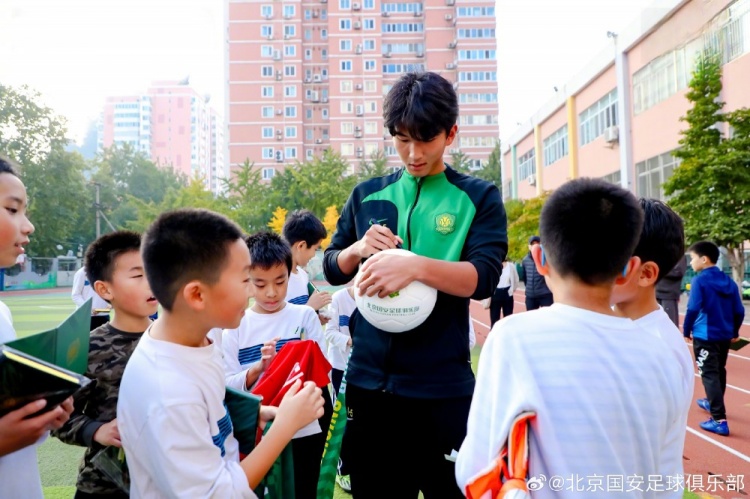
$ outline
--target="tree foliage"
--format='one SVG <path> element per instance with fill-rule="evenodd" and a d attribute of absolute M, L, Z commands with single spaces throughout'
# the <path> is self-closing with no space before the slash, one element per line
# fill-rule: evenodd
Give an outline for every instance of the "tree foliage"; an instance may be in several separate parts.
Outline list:
<path fill-rule="evenodd" d="M 530 236 L 539 234 L 539 223 L 541 211 L 549 193 L 545 192 L 542 196 L 537 197 L 526 200 L 510 200 L 505 203 L 505 207 L 508 220 L 508 240 L 509 244 L 508 257 L 508 261 L 520 262 L 528 251 L 528 240 Z"/>
<path fill-rule="evenodd" d="M 328 207 L 325 215 L 322 222 L 326 230 L 327 234 L 326 238 L 321 241 L 321 248 L 323 249 L 327 248 L 331 241 L 332 236 L 335 231 L 338 219 L 339 219 L 339 213 L 337 207 L 334 205 Z"/>
<path fill-rule="evenodd" d="M 267 226 L 274 232 L 278 234 L 282 234 L 283 226 L 284 226 L 288 210 L 278 206 L 274 212 L 272 219 L 268 222 Z"/>
<path fill-rule="evenodd" d="M 729 113 L 723 113 L 724 103 L 719 100 L 722 88 L 722 70 L 719 57 L 706 53 L 698 61 L 686 95 L 692 106 L 681 120 L 689 126 L 681 132 L 680 149 L 673 154 L 682 161 L 670 179 L 664 185 L 665 193 L 670 197 L 669 204 L 683 217 L 688 244 L 705 238 L 727 248 L 727 256 L 733 271 L 734 278 L 738 283 L 742 281 L 744 266 L 743 242 L 750 239 L 750 110 L 742 109 Z M 728 123 L 733 131 L 732 137 L 724 139 L 720 131 L 720 123 Z"/>
<path fill-rule="evenodd" d="M 471 172 L 471 158 L 460 149 L 455 151 L 450 154 L 451 158 L 450 165 L 453 169 L 461 173 L 468 174 Z"/>
<path fill-rule="evenodd" d="M 501 167 L 501 144 L 498 140 L 496 144 L 487 160 L 478 171 L 475 172 L 474 175 L 493 184 L 500 189 L 502 194 L 502 181 L 503 183 Z"/>

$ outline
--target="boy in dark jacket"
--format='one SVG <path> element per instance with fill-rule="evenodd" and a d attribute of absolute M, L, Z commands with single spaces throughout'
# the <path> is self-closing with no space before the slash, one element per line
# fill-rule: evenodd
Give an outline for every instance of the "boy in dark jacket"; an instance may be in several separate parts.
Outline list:
<path fill-rule="evenodd" d="M 683 333 L 687 341 L 692 337 L 697 367 L 703 383 L 707 398 L 697 399 L 697 405 L 711 414 L 711 418 L 699 425 L 704 430 L 725 436 L 729 435 L 724 399 L 726 384 L 726 365 L 730 343 L 739 340 L 739 329 L 744 319 L 745 314 L 737 285 L 716 266 L 719 256 L 719 249 L 713 242 L 701 241 L 692 245 L 689 249 L 692 269 L 700 273 L 691 281 L 691 292 L 683 327 Z"/>
<path fill-rule="evenodd" d="M 541 307 L 550 306 L 553 304 L 553 295 L 546 284 L 545 277 L 539 273 L 531 256 L 533 247 L 540 244 L 540 237 L 535 235 L 529 238 L 528 248 L 530 252 L 522 259 L 523 273 L 522 281 L 525 283 L 525 303 L 527 311 L 535 310 Z"/>

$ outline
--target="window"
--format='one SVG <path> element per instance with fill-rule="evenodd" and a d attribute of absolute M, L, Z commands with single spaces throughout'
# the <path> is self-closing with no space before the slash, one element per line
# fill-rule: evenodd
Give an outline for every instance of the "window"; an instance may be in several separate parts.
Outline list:
<path fill-rule="evenodd" d="M 364 51 L 374 51 L 376 48 L 376 44 L 374 39 L 365 39 L 363 43 L 364 49 Z"/>
<path fill-rule="evenodd" d="M 275 174 L 275 169 L 273 168 L 263 168 L 262 173 L 262 178 L 265 180 L 269 180 L 273 178 Z M 266 159 L 273 159 L 273 151 L 271 148 L 271 157 Z"/>
<path fill-rule="evenodd" d="M 470 94 L 459 94 L 459 102 L 462 104 L 491 103 L 497 102 L 497 93 L 474 93 Z"/>
<path fill-rule="evenodd" d="M 307 161 L 308 160 L 312 160 L 313 158 L 313 150 L 311 149 L 306 149 L 305 153 Z"/>
<path fill-rule="evenodd" d="M 353 133 L 353 123 L 351 122 L 341 122 L 341 134 L 344 135 L 349 135 Z"/>
<path fill-rule="evenodd" d="M 263 77 L 272 77 L 273 75 L 273 67 L 271 66 L 262 66 L 261 71 L 262 78 Z"/>
<path fill-rule="evenodd" d="M 342 144 L 341 145 L 341 154 L 345 156 L 350 155 L 348 156 L 353 155 L 354 151 L 354 145 L 351 143 L 344 143 Z"/>
<path fill-rule="evenodd" d="M 352 114 L 353 110 L 353 103 L 350 101 L 341 101 L 340 104 L 340 110 L 342 114 Z"/>
<path fill-rule="evenodd" d="M 322 49 L 321 50 L 321 56 L 322 60 L 327 60 L 328 58 L 328 49 L 324 48 Z"/>
<path fill-rule="evenodd" d="M 286 106 L 285 109 L 285 116 L 288 117 L 293 118 L 297 117 L 297 110 L 296 106 Z"/>
<path fill-rule="evenodd" d="M 307 119 L 309 120 L 313 118 L 313 110 L 309 108 L 305 110 L 305 114 L 306 118 Z"/>
<path fill-rule="evenodd" d="M 378 126 L 377 122 L 366 122 L 365 125 L 365 133 L 368 135 L 376 135 L 378 132 Z"/>
<path fill-rule="evenodd" d="M 375 3 L 374 0 L 364 0 L 363 3 L 364 9 L 367 10 L 374 10 L 375 6 L 374 7 Z"/>
<path fill-rule="evenodd" d="M 464 29 L 458 29 L 458 34 L 457 38 L 461 39 L 470 38 L 495 38 L 495 28 L 472 28 L 470 29 L 466 28 Z"/>
<path fill-rule="evenodd" d="M 297 96 L 297 87 L 294 85 L 287 85 L 289 86 L 285 86 L 284 93 L 285 97 L 294 98 Z"/>
<path fill-rule="evenodd" d="M 312 58 L 312 50 L 310 49 L 305 49 L 305 51 L 304 56 L 305 60 L 311 60 Z M 308 75 L 307 77 L 309 77 Z"/>
<path fill-rule="evenodd" d="M 375 143 L 369 142 L 365 144 L 365 153 L 368 157 L 371 156 L 377 152 L 379 148 L 377 143 Z"/>
<path fill-rule="evenodd" d="M 327 40 L 328 36 L 328 34 L 327 29 L 321 29 L 320 31 L 321 39 L 323 40 Z"/>
<path fill-rule="evenodd" d="M 491 17 L 495 15 L 495 7 L 457 7 L 457 13 L 458 17 Z"/>
<path fill-rule="evenodd" d="M 270 45 L 262 45 L 261 48 L 261 57 L 268 58 L 272 57 L 273 53 L 273 47 Z"/>
<path fill-rule="evenodd" d="M 262 5 L 261 8 L 261 16 L 265 18 L 272 17 L 273 15 L 273 6 L 271 5 Z"/>
<path fill-rule="evenodd" d="M 559 129 L 543 141 L 544 166 L 547 166 L 555 162 L 568 155 L 568 132 L 567 125 L 565 125 Z"/>
<path fill-rule="evenodd" d="M 305 9 L 304 12 L 304 19 L 306 20 L 310 20 L 311 18 L 311 12 L 309 9 Z"/>
<path fill-rule="evenodd" d="M 341 80 L 340 83 L 340 91 L 343 93 L 351 93 L 353 89 L 353 85 L 351 80 Z"/>
<path fill-rule="evenodd" d="M 375 101 L 367 101 L 365 107 L 368 113 L 377 113 L 377 102 Z"/>
<path fill-rule="evenodd" d="M 424 31 L 424 27 L 423 23 L 383 23 L 381 29 L 382 33 L 420 33 Z"/>
<path fill-rule="evenodd" d="M 340 67 L 341 71 L 349 72 L 352 71 L 352 61 L 350 60 L 341 60 L 340 63 Z"/>
<path fill-rule="evenodd" d="M 285 45 L 284 48 L 284 53 L 285 57 L 292 57 L 296 56 L 296 46 L 294 45 Z"/>
<path fill-rule="evenodd" d="M 591 142 L 603 134 L 605 129 L 618 124 L 617 108 L 618 102 L 617 89 L 614 89 L 594 104 L 579 114 L 579 123 L 580 145 L 582 146 Z"/>
<path fill-rule="evenodd" d="M 286 147 L 284 151 L 286 159 L 287 158 L 293 159 L 297 158 L 297 148 L 295 147 Z"/>
<path fill-rule="evenodd" d="M 262 90 L 261 94 L 263 98 L 273 98 L 274 96 L 274 88 L 271 86 L 262 86 L 261 90 Z"/>
<path fill-rule="evenodd" d="M 414 63 L 402 64 L 391 63 L 387 64 L 383 64 L 383 73 L 390 74 L 397 74 L 415 71 L 419 72 L 424 71 L 424 64 L 420 63 Z M 383 90 L 384 94 L 388 93 L 384 84 Z M 497 97 L 495 94 L 495 98 Z"/>
<path fill-rule="evenodd" d="M 536 174 L 535 151 L 534 147 L 518 159 L 518 175 L 520 180 L 527 179 L 531 175 Z"/>
<path fill-rule="evenodd" d="M 339 9 L 342 10 L 347 10 L 351 9 L 351 0 L 339 0 Z"/>
<path fill-rule="evenodd" d="M 270 25 L 262 25 L 261 28 L 261 35 L 263 38 L 272 37 L 273 35 L 273 27 Z"/>
<path fill-rule="evenodd" d="M 602 177 L 601 178 L 601 179 L 612 184 L 619 186 L 621 185 L 621 172 L 622 171 L 618 170 Z"/>
<path fill-rule="evenodd" d="M 322 119 L 327 120 L 329 117 L 329 112 L 327 108 L 323 108 L 321 111 L 321 115 Z"/>
<path fill-rule="evenodd" d="M 390 145 L 386 145 L 384 149 L 386 156 L 396 156 L 397 154 L 397 152 L 394 146 Z"/>
<path fill-rule="evenodd" d="M 284 72 L 285 76 L 287 76 L 291 77 L 296 76 L 296 66 L 292 65 L 286 65 L 284 68 Z"/>
<path fill-rule="evenodd" d="M 496 55 L 496 51 L 491 49 L 484 50 L 478 49 L 474 49 L 470 50 L 458 50 L 458 60 L 494 60 Z"/>
<path fill-rule="evenodd" d="M 297 127 L 295 126 L 286 126 L 285 129 L 285 137 L 288 138 L 296 138 L 297 136 Z"/>
<path fill-rule="evenodd" d="M 351 51 L 352 49 L 352 41 L 349 39 L 341 39 L 339 43 L 341 52 L 342 51 Z"/>
<path fill-rule="evenodd" d="M 662 187 L 663 183 L 671 177 L 675 168 L 679 165 L 680 161 L 672 155 L 672 152 L 667 152 L 638 163 L 635 166 L 637 181 L 636 185 L 637 189 L 636 194 L 640 197 L 666 200 Z"/>
<path fill-rule="evenodd" d="M 295 5 L 284 5 L 283 10 L 285 19 L 286 18 L 290 18 L 294 17 L 296 13 L 295 10 Z"/>
<path fill-rule="evenodd" d="M 305 138 L 308 142 L 309 141 L 313 140 L 314 136 L 314 131 L 312 128 L 308 128 L 305 132 Z"/>
<path fill-rule="evenodd" d="M 424 10 L 421 2 L 417 2 L 407 3 L 395 2 L 397 3 L 381 3 L 381 12 L 396 13 L 420 13 Z"/>
<path fill-rule="evenodd" d="M 284 33 L 285 37 L 294 37 L 296 34 L 296 27 L 293 25 L 285 25 L 284 28 Z"/>
<path fill-rule="evenodd" d="M 339 26 L 340 30 L 351 30 L 351 20 L 349 19 L 340 19 L 339 24 Z"/>
<path fill-rule="evenodd" d="M 363 24 L 365 30 L 374 30 L 375 28 L 375 20 L 370 18 L 366 19 L 365 18 Z"/>
<path fill-rule="evenodd" d="M 311 40 L 312 40 L 312 30 L 308 28 L 307 27 L 304 31 L 304 39 L 308 41 Z"/>
<path fill-rule="evenodd" d="M 263 159 L 273 159 L 274 155 L 274 151 L 272 147 L 263 147 L 262 150 L 262 155 Z"/>
<path fill-rule="evenodd" d="M 262 137 L 265 138 L 273 138 L 274 131 L 274 127 L 265 127 L 265 125 L 262 129 Z"/>
<path fill-rule="evenodd" d="M 374 60 L 366 60 L 364 65 L 365 67 L 365 71 L 375 71 L 376 67 L 376 61 Z"/>
<path fill-rule="evenodd" d="M 368 80 L 366 81 L 365 82 L 365 92 L 371 93 L 376 92 L 377 92 L 377 85 L 376 81 L 372 80 Z"/>
<path fill-rule="evenodd" d="M 272 106 L 263 106 L 262 109 L 262 117 L 265 118 L 272 118 L 274 114 L 274 110 Z"/>

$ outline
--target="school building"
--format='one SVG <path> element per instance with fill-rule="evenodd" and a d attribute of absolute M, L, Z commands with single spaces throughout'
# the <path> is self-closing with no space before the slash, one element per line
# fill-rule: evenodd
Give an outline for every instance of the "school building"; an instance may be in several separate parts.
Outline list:
<path fill-rule="evenodd" d="M 249 159 L 267 180 L 287 164 L 311 159 L 330 147 L 350 162 L 353 171 L 374 152 L 383 150 L 391 167 L 401 166 L 390 136 L 383 128 L 383 97 L 402 74 L 412 70 L 436 71 L 453 82 L 458 94 L 461 112 L 458 141 L 453 143 L 471 159 L 473 167 L 479 167 L 489 156 L 499 136 L 497 93 L 496 29 L 495 0 L 226 0 L 226 54 L 228 138 L 228 162 L 233 168 Z"/>
<path fill-rule="evenodd" d="M 519 127 L 503 145 L 503 194 L 505 198 L 528 199 L 554 189 L 570 179 L 581 177 L 598 177 L 624 186 L 639 196 L 664 199 L 662 185 L 671 175 L 678 162 L 671 153 L 679 147 L 680 132 L 687 125 L 679 120 L 691 107 L 685 96 L 697 56 L 707 47 L 721 54 L 723 65 L 723 91 L 721 97 L 727 111 L 750 106 L 750 0 L 659 0 L 644 10 L 637 21 L 621 33 L 608 33 L 609 44 L 587 67 L 558 90 L 555 97 Z"/>

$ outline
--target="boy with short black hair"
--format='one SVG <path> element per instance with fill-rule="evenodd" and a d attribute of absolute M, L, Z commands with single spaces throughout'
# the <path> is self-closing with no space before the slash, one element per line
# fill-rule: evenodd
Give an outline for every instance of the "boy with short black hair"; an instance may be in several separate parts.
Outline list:
<path fill-rule="evenodd" d="M 615 286 L 612 299 L 615 312 L 619 315 L 633 320 L 644 329 L 662 338 L 674 355 L 674 361 L 680 366 L 682 377 L 682 389 L 679 393 L 684 406 L 680 426 L 685 428 L 694 387 L 694 370 L 691 356 L 679 331 L 664 308 L 657 301 L 657 284 L 669 274 L 679 260 L 684 260 L 685 247 L 683 221 L 669 206 L 659 200 L 639 198 L 639 202 L 644 214 L 644 223 L 638 244 L 632 255 L 639 259 L 628 281 Z M 681 452 L 672 456 L 676 459 L 672 466 L 673 472 L 669 475 L 682 475 L 683 471 Z M 677 436 L 683 442 L 684 438 Z"/>
<path fill-rule="evenodd" d="M 697 405 L 711 414 L 711 418 L 699 425 L 706 431 L 725 436 L 729 435 L 724 398 L 726 387 L 726 365 L 730 344 L 739 340 L 739 330 L 746 315 L 737 284 L 716 266 L 720 255 L 719 247 L 710 241 L 698 241 L 688 248 L 691 258 L 690 265 L 698 274 L 691 281 L 690 296 L 683 324 L 683 333 L 686 341 L 693 340 L 693 348 L 698 369 L 706 394 L 706 398 L 698 399 Z"/>
<path fill-rule="evenodd" d="M 283 227 L 282 232 L 284 238 L 291 248 L 292 256 L 292 268 L 288 283 L 288 289 L 285 301 L 299 305 L 307 305 L 313 308 L 316 312 L 331 302 L 330 293 L 315 290 L 311 293 L 308 286 L 310 279 L 304 268 L 315 255 L 320 246 L 321 241 L 327 237 L 326 229 L 320 220 L 309 210 L 295 210 L 288 214 Z M 328 322 L 324 317 L 323 321 Z"/>
<path fill-rule="evenodd" d="M 109 446 L 121 447 L 116 409 L 120 384 L 125 367 L 141 336 L 151 323 L 149 316 L 156 312 L 158 304 L 149 287 L 140 253 L 141 235 L 131 231 L 117 231 L 102 236 L 88 247 L 85 258 L 87 277 L 95 292 L 111 306 L 115 313 L 111 321 L 97 328 L 91 333 L 86 376 L 96 381 L 74 395 L 74 411 L 67 423 L 52 434 L 65 443 L 87 447 L 80 468 L 76 486 L 75 499 L 85 499 L 102 497 L 127 498 L 128 494 L 111 481 L 91 460 L 103 448 Z"/>
<path fill-rule="evenodd" d="M 325 360 L 322 352 L 325 347 L 325 341 L 317 315 L 311 307 L 285 301 L 293 260 L 289 246 L 279 235 L 269 232 L 260 232 L 247 237 L 246 242 L 250 252 L 250 266 L 249 273 L 254 290 L 254 304 L 246 311 L 238 327 L 225 329 L 222 336 L 222 347 L 224 355 L 224 367 L 227 386 L 240 390 L 251 391 L 270 360 L 270 355 L 264 355 L 264 350 L 274 343 L 278 352 L 287 343 L 305 339 L 314 340 L 320 350 L 319 358 Z M 315 498 L 322 454 L 330 416 L 326 414 L 298 431 L 292 440 L 295 484 L 295 496 L 299 499 Z M 333 409 L 327 387 L 330 366 L 324 361 L 325 366 L 316 380 L 315 373 L 303 372 L 307 379 L 311 379 L 321 386 L 327 414 Z"/>
<path fill-rule="evenodd" d="M 628 319 L 616 316 L 610 304 L 614 284 L 626 282 L 636 270 L 638 259 L 633 257 L 643 225 L 643 212 L 630 192 L 598 179 L 581 178 L 567 182 L 551 194 L 541 211 L 540 226 L 541 244 L 531 250 L 539 272 L 546 276 L 556 304 L 535 311 L 511 316 L 495 324 L 482 350 L 466 438 L 457 457 L 456 478 L 462 490 L 494 462 L 507 438 L 512 421 L 524 411 L 535 411 L 529 446 L 529 475 L 552 477 L 628 476 L 659 477 L 666 484 L 680 458 L 684 436 L 681 368 L 661 338 Z M 554 490 L 547 485 L 533 493 L 535 498 L 579 497 L 585 489 L 575 482 L 569 487 Z M 682 490 L 675 490 L 668 495 L 681 498 Z"/>
<path fill-rule="evenodd" d="M 43 495 L 37 460 L 36 446 L 47 434 L 49 430 L 58 428 L 65 423 L 73 409 L 73 401 L 71 397 L 57 407 L 36 416 L 30 417 L 44 408 L 47 403 L 44 399 L 36 400 L 6 414 L 0 418 L 0 485 L 3 497 L 21 497 L 35 499 L 41 499 Z M 27 216 L 27 196 L 25 187 L 18 175 L 14 162 L 0 155 L 0 269 L 14 266 L 19 256 L 24 254 L 24 248 L 29 242 L 34 228 Z M 0 344 L 17 339 L 10 311 L 4 303 L 0 302 Z"/>
<path fill-rule="evenodd" d="M 238 447 L 224 401 L 225 383 L 221 354 L 206 336 L 212 328 L 236 328 L 243 317 L 250 295 L 250 256 L 239 227 L 225 217 L 207 210 L 183 209 L 161 214 L 144 235 L 141 250 L 149 284 L 162 309 L 159 319 L 145 332 L 125 369 L 117 409 L 121 437 L 131 476 L 131 497 L 255 497 L 253 492 L 296 431 L 321 416 L 323 402 L 318 388 L 311 384 L 294 383 L 278 408 L 274 424 L 253 451 L 240 462 Z M 276 411 L 261 408 L 261 420 L 267 420 Z"/>

